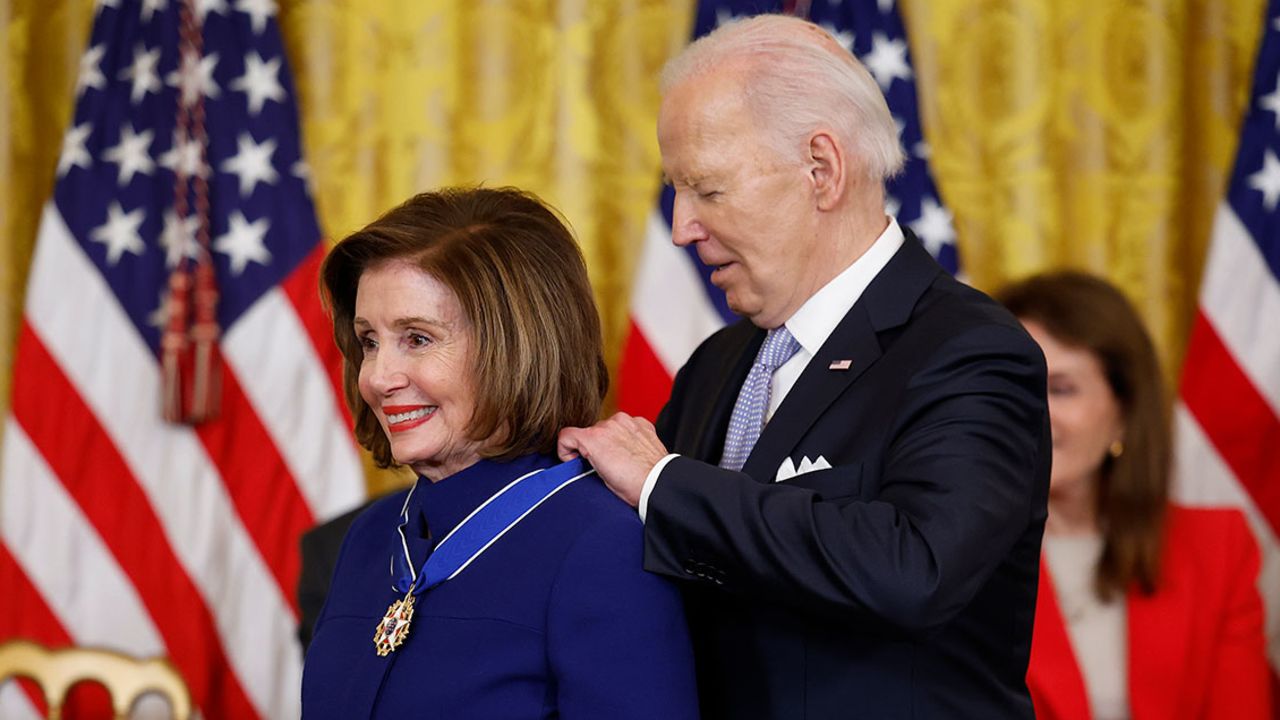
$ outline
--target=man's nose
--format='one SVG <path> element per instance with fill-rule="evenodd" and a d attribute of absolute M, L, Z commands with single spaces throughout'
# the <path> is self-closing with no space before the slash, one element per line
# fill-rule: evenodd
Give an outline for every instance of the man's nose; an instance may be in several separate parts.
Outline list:
<path fill-rule="evenodd" d="M 701 221 L 689 206 L 689 201 L 682 199 L 681 193 L 677 193 L 676 199 L 673 205 L 672 240 L 675 245 L 681 247 L 706 239 L 707 232 Z"/>

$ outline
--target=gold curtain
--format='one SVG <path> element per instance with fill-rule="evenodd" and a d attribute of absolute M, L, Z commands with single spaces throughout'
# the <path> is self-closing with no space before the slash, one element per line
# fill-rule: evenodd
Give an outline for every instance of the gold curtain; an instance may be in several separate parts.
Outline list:
<path fill-rule="evenodd" d="M 1230 173 L 1265 12 L 1264 0 L 1109 0 L 1094 2 L 1047 0 L 914 0 L 902 3 L 919 84 L 922 117 L 941 194 L 955 216 L 962 263 L 972 284 L 988 290 L 1041 269 L 1068 266 L 1103 274 L 1124 289 L 1145 317 L 1160 350 L 1170 384 L 1176 381 L 1192 317 L 1213 216 Z"/>
<path fill-rule="evenodd" d="M 904 0 L 925 128 L 941 193 L 954 212 L 963 263 L 969 279 L 984 290 L 1039 269 L 1067 265 L 1102 272 L 1126 289 L 1146 316 L 1174 378 L 1192 313 L 1211 220 L 1231 164 L 1263 17 L 1264 0 L 1101 0 L 1089 4 L 1047 0 Z M 582 241 L 605 323 L 609 359 L 615 360 L 625 326 L 630 272 L 657 189 L 656 70 L 688 38 L 693 0 L 380 0 L 282 0 L 280 19 L 300 99 L 301 122 L 323 229 L 338 238 L 416 191 L 451 183 L 515 184 L 535 191 L 562 209 Z M 70 119 L 73 81 L 92 17 L 91 0 L 0 0 L 0 276 L 0 412 L 7 408 L 13 348 L 40 207 L 49 193 L 63 132 Z"/>

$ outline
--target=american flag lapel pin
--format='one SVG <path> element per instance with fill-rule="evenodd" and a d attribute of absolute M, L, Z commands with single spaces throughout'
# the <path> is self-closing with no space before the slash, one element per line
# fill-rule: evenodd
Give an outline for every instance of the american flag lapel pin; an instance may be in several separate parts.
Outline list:
<path fill-rule="evenodd" d="M 852 361 L 851 359 L 839 359 L 831 362 L 828 369 L 834 371 L 846 371 L 850 369 Z"/>

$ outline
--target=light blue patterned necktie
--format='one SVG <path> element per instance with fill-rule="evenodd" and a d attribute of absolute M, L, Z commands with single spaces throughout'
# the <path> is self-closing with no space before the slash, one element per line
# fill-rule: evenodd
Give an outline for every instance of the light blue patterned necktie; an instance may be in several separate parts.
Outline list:
<path fill-rule="evenodd" d="M 742 386 L 731 415 L 720 467 L 732 470 L 741 470 L 762 431 L 765 416 L 770 400 L 772 376 L 775 370 L 787 362 L 801 347 L 784 325 L 769 331 Z"/>

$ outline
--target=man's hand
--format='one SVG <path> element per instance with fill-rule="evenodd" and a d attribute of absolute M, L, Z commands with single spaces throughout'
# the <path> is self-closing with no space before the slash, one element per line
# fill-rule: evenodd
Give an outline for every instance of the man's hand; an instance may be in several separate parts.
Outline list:
<path fill-rule="evenodd" d="M 649 472 L 668 452 L 657 436 L 653 425 L 649 421 L 622 413 L 617 414 L 588 428 L 568 427 L 561 431 L 558 438 L 558 454 L 563 461 L 579 455 L 591 463 L 607 486 L 623 500 L 633 507 L 638 506 L 641 490 Z"/>

